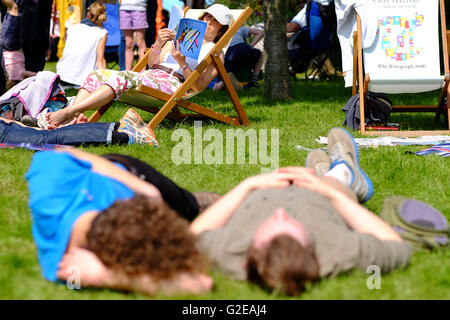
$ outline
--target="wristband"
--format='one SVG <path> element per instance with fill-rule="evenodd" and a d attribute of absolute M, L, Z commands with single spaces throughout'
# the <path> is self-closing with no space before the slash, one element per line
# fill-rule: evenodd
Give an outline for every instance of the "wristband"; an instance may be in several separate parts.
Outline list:
<path fill-rule="evenodd" d="M 184 71 L 189 67 L 186 63 L 186 66 L 181 69 L 183 71 Z"/>

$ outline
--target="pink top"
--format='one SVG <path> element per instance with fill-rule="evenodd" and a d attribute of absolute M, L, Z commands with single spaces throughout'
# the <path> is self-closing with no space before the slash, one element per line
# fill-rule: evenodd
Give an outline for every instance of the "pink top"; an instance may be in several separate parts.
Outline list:
<path fill-rule="evenodd" d="M 8 76 L 10 80 L 22 81 L 24 78 L 23 73 L 25 70 L 25 58 L 21 49 L 16 51 L 3 51 L 3 55 L 5 66 L 6 71 Z"/>

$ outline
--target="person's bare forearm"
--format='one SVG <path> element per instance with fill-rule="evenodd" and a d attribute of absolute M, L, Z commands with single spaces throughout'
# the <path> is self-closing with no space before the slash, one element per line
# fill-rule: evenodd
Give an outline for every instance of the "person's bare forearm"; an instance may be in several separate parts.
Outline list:
<path fill-rule="evenodd" d="M 96 65 L 97 69 L 105 69 L 106 67 L 106 61 L 104 57 L 107 39 L 107 33 L 100 41 L 97 45 L 97 58 Z"/>
<path fill-rule="evenodd" d="M 205 89 L 212 80 L 217 76 L 217 72 L 215 70 L 211 70 L 209 66 L 199 77 L 191 86 L 191 89 L 195 92 L 199 92 Z M 183 72 L 186 80 L 192 73 L 196 71 L 189 68 L 186 68 Z"/>
<path fill-rule="evenodd" d="M 161 62 L 162 50 L 164 49 L 160 48 L 156 48 L 155 45 L 148 49 L 150 52 L 148 58 L 148 66 L 150 67 L 154 64 L 158 64 Z"/>
<path fill-rule="evenodd" d="M 106 60 L 103 58 L 99 59 L 97 59 L 96 65 L 97 69 L 106 69 Z"/>
<path fill-rule="evenodd" d="M 300 25 L 294 22 L 289 22 L 291 23 L 287 23 L 286 28 L 286 32 L 288 33 L 292 32 L 296 32 L 296 31 L 300 30 Z"/>
<path fill-rule="evenodd" d="M 264 31 L 260 29 L 252 28 L 250 32 L 256 36 L 254 38 L 250 45 L 252 47 L 254 47 L 264 36 Z"/>
<path fill-rule="evenodd" d="M 402 241 L 401 237 L 386 223 L 377 216 L 359 204 L 356 200 L 349 197 L 346 193 L 344 186 L 338 187 L 334 178 L 326 177 L 319 177 L 314 174 L 311 169 L 296 167 L 288 167 L 284 168 L 279 168 L 277 172 L 290 172 L 295 175 L 294 184 L 302 188 L 307 188 L 329 199 L 334 208 L 347 224 L 352 229 L 360 233 L 366 233 L 371 234 L 382 240 Z"/>
<path fill-rule="evenodd" d="M 252 42 L 251 42 L 250 46 L 253 47 L 262 39 L 263 35 L 259 36 L 256 36 Z"/>
<path fill-rule="evenodd" d="M 131 275 L 106 269 L 102 286 L 113 289 L 140 292 L 140 293 L 151 296 L 160 293 L 167 295 L 186 294 L 201 294 L 210 290 L 212 286 L 213 282 L 207 275 L 199 273 L 179 272 L 167 279 L 160 279 L 156 282 L 149 274 Z"/>
<path fill-rule="evenodd" d="M 198 234 L 203 231 L 221 228 L 229 220 L 232 215 L 241 204 L 250 192 L 257 189 L 276 188 L 285 188 L 290 185 L 291 181 L 296 177 L 290 173 L 270 173 L 268 174 L 262 174 L 248 178 L 235 187 L 206 210 L 191 223 L 190 229 L 194 234 Z"/>
<path fill-rule="evenodd" d="M 389 225 L 376 215 L 365 208 L 355 201 L 351 199 L 341 192 L 336 190 L 331 190 L 328 197 L 335 209 L 346 222 L 350 228 L 358 232 L 363 233 L 371 234 L 381 240 L 402 241 L 401 237 Z"/>
<path fill-rule="evenodd" d="M 205 283 L 203 278 L 207 275 L 195 273 L 180 272 L 168 279 L 162 279 L 158 281 L 154 281 L 152 277 L 147 274 L 132 276 L 111 272 L 109 272 L 108 282 L 104 286 L 109 288 L 114 289 L 138 292 L 150 296 L 160 293 L 167 295 L 188 294 L 201 294 L 210 290 L 212 286 L 212 279 L 211 284 Z"/>
<path fill-rule="evenodd" d="M 157 291 L 157 286 L 150 276 L 144 275 L 136 276 L 132 277 L 125 274 L 114 272 L 109 269 L 108 275 L 104 284 L 104 287 L 112 289 L 128 291 L 133 291 L 141 293 L 147 295 L 154 295 Z"/>
<path fill-rule="evenodd" d="M 79 276 L 83 287 L 109 288 L 113 289 L 129 291 L 135 291 L 149 295 L 156 293 L 157 288 L 157 284 L 148 274 L 132 276 L 120 271 L 110 269 L 101 261 L 97 255 L 88 249 L 77 247 L 71 247 L 67 253 L 66 252 L 58 265 L 57 278 L 66 281 L 72 276 L 74 266 L 78 267 Z"/>
<path fill-rule="evenodd" d="M 209 230 L 221 228 L 229 219 L 234 212 L 247 196 L 252 189 L 250 185 L 244 181 L 235 187 L 224 196 L 217 201 L 196 218 L 190 225 L 190 231 L 197 235 L 205 230 Z"/>
<path fill-rule="evenodd" d="M 169 29 L 165 28 L 158 31 L 158 36 L 151 48 L 149 49 L 150 51 L 148 58 L 148 66 L 150 67 L 154 64 L 159 64 L 168 51 L 170 47 L 170 41 L 174 39 L 175 33 Z"/>

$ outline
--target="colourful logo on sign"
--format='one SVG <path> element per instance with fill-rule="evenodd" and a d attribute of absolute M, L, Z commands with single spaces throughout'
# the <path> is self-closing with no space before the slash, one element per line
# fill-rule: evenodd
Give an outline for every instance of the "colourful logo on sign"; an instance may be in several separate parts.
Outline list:
<path fill-rule="evenodd" d="M 423 25 L 424 18 L 423 14 L 416 13 L 414 18 L 409 20 L 407 18 L 399 16 L 388 16 L 380 19 L 378 24 L 381 38 L 381 48 L 385 50 L 386 56 L 396 61 L 403 61 L 412 59 L 422 51 L 422 47 L 414 45 L 415 33 L 417 28 Z"/>

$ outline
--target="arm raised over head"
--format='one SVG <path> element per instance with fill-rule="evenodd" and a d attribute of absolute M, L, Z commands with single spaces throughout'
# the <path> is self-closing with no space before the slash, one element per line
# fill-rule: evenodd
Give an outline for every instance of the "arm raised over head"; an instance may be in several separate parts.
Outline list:
<path fill-rule="evenodd" d="M 327 179 L 334 179 L 331 177 L 319 177 L 311 172 L 298 167 L 279 168 L 279 172 L 290 172 L 297 175 L 293 183 L 299 186 L 310 189 L 328 198 L 335 209 L 345 221 L 350 228 L 358 232 L 370 234 L 381 240 L 388 240 L 401 242 L 403 241 L 396 231 L 379 217 L 339 190 L 331 184 L 327 182 Z"/>
<path fill-rule="evenodd" d="M 289 173 L 268 173 L 247 178 L 235 187 L 201 214 L 191 223 L 190 228 L 191 232 L 198 234 L 206 230 L 218 229 L 225 225 L 235 211 L 251 191 L 258 189 L 269 188 L 284 188 L 290 185 L 291 181 L 294 179 L 294 175 Z"/>
<path fill-rule="evenodd" d="M 92 164 L 92 171 L 114 179 L 122 183 L 135 192 L 151 197 L 161 197 L 159 190 L 154 186 L 143 180 L 142 180 L 133 174 L 117 166 L 112 162 L 105 158 L 73 148 L 60 149 L 60 151 L 71 153 L 75 157 L 81 160 L 87 161 Z"/>
<path fill-rule="evenodd" d="M 250 46 L 254 47 L 264 36 L 264 30 L 257 28 L 250 28 L 250 34 L 255 36 L 253 40 L 250 44 Z"/>

